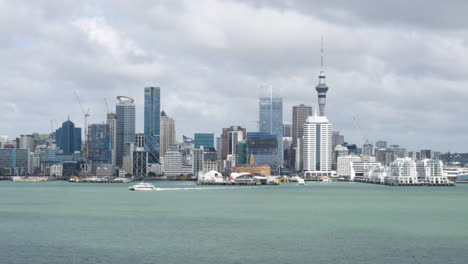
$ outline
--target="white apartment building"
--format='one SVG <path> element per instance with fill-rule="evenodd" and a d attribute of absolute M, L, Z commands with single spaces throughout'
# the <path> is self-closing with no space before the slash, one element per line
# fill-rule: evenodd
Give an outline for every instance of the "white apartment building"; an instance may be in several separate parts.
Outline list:
<path fill-rule="evenodd" d="M 337 159 L 337 176 L 340 177 L 349 177 L 351 176 L 352 164 L 353 162 L 357 162 L 361 161 L 361 157 L 354 155 L 345 155 L 343 156 L 338 156 Z"/>
<path fill-rule="evenodd" d="M 418 180 L 416 166 L 416 162 L 410 158 L 399 158 L 390 164 L 390 171 L 388 177 L 388 182 L 398 184 L 409 184 L 418 183 Z"/>

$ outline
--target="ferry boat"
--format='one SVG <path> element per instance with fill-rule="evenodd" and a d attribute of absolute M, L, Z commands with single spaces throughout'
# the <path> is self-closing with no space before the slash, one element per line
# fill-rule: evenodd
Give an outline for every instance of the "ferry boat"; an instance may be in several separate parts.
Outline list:
<path fill-rule="evenodd" d="M 300 178 L 298 179 L 297 180 L 297 184 L 300 185 L 305 185 L 305 180 L 301 178 Z"/>
<path fill-rule="evenodd" d="M 129 187 L 129 190 L 134 191 L 149 191 L 156 190 L 156 188 L 153 184 L 149 183 L 148 183 L 143 182 L 136 184 Z"/>

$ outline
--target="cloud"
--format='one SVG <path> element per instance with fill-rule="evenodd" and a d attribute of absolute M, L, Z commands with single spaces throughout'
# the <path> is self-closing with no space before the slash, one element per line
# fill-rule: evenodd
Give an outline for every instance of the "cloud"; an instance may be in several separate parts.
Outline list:
<path fill-rule="evenodd" d="M 68 115 L 79 125 L 84 122 L 72 92 L 78 92 L 85 107 L 91 107 L 91 122 L 100 123 L 105 119 L 104 97 L 112 107 L 116 95 L 126 95 L 135 98 L 137 103 L 137 130 L 143 131 L 143 87 L 152 85 L 162 87 L 162 105 L 168 114 L 176 119 L 178 135 L 189 135 L 195 132 L 214 132 L 220 135 L 222 127 L 239 124 L 255 131 L 258 117 L 258 88 L 267 82 L 280 91 L 284 99 L 284 119 L 289 123 L 291 119 L 291 107 L 300 103 L 315 104 L 317 77 L 320 67 L 320 37 L 325 38 L 325 70 L 329 87 L 326 111 L 335 129 L 342 131 L 348 142 L 361 143 L 365 140 L 387 140 L 411 149 L 428 148 L 444 151 L 466 151 L 460 142 L 468 141 L 465 104 L 468 97 L 466 70 L 468 66 L 468 20 L 464 13 L 467 4 L 463 1 L 453 1 L 442 6 L 434 1 L 403 1 L 379 2 L 365 0 L 357 2 L 341 1 L 249 0 L 237 1 L 225 0 L 105 1 L 81 2 L 80 1 L 33 1 L 0 2 L 0 51 L 2 68 L 0 82 L 0 117 L 7 125 L 0 133 L 14 137 L 20 134 L 50 131 L 50 120 L 64 121 Z"/>

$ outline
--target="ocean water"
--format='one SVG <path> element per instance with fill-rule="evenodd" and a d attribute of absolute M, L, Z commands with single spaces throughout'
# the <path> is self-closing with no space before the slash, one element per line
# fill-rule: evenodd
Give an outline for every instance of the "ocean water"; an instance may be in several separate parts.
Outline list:
<path fill-rule="evenodd" d="M 126 188 L 131 184 L 82 184 L 63 182 L 31 183 L 18 183 L 2 181 L 0 185 L 0 264 L 45 263 L 222 263 L 450 263 L 468 263 L 468 184 L 455 187 L 393 187 L 354 183 L 307 183 L 304 187 L 291 183 L 278 186 L 234 187 L 197 186 L 192 182 L 153 182 L 161 190 L 150 192 L 131 192 Z"/>

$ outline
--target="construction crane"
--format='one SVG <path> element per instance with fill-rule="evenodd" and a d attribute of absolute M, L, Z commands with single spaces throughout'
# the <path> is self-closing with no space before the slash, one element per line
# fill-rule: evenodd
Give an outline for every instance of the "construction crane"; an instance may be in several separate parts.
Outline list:
<path fill-rule="evenodd" d="M 81 110 L 84 117 L 84 134 L 83 149 L 83 153 L 87 158 L 88 150 L 87 146 L 88 128 L 88 118 L 90 115 L 90 109 L 88 108 L 86 112 L 85 109 L 84 109 L 79 98 L 78 94 L 76 92 L 74 93 Z"/>

